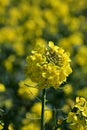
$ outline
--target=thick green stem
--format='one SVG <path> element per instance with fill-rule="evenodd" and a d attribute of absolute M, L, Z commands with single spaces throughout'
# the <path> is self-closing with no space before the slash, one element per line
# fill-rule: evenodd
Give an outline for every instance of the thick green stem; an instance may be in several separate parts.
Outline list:
<path fill-rule="evenodd" d="M 45 130 L 44 125 L 44 110 L 45 106 L 46 94 L 46 90 L 44 88 L 42 91 L 42 103 L 41 116 L 41 130 Z"/>

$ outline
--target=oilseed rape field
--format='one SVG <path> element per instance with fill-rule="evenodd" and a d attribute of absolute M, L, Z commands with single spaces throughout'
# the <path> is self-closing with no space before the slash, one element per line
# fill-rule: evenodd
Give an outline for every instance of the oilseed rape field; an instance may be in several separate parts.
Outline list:
<path fill-rule="evenodd" d="M 0 130 L 76 130 L 87 130 L 87 0 L 16 0 L 0 0 Z"/>

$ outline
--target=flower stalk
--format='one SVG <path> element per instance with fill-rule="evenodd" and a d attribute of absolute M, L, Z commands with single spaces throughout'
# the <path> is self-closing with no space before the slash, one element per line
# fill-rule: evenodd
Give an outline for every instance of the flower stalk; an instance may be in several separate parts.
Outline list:
<path fill-rule="evenodd" d="M 44 121 L 44 113 L 45 109 L 44 111 L 45 106 L 46 96 L 46 89 L 43 89 L 42 92 L 42 102 L 41 115 L 41 130 L 45 130 L 44 125 L 45 124 Z"/>

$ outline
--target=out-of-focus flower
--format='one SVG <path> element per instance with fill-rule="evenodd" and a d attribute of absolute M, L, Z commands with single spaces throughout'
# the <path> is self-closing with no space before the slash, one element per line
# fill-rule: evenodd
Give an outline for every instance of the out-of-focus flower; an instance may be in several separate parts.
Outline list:
<path fill-rule="evenodd" d="M 32 82 L 30 79 L 26 79 L 24 80 L 19 82 L 19 85 L 18 94 L 25 99 L 29 99 L 33 100 L 38 94 L 38 90 L 39 91 L 36 87 L 35 89 L 36 83 Z"/>
<path fill-rule="evenodd" d="M 0 130 L 2 130 L 3 127 L 0 123 Z"/>
<path fill-rule="evenodd" d="M 21 122 L 23 122 L 23 124 L 20 130 L 29 130 L 27 129 L 34 130 L 35 129 L 36 130 L 40 130 L 40 126 L 38 125 L 39 124 L 33 121 L 29 121 L 29 119 L 25 119 Z"/>
<path fill-rule="evenodd" d="M 39 49 L 39 52 L 36 47 L 36 50 L 32 51 L 32 54 L 31 55 L 27 57 L 27 60 L 26 73 L 31 80 L 37 83 L 40 89 L 42 89 L 46 87 L 50 87 L 53 86 L 54 88 L 58 88 L 65 80 L 66 82 L 66 78 L 72 71 L 72 70 L 70 66 L 70 61 L 71 61 L 69 57 L 69 54 L 64 52 L 65 51 L 61 48 L 57 46 L 55 46 L 53 42 L 49 42 L 49 45 L 44 47 L 43 52 L 41 50 L 41 53 Z"/>
<path fill-rule="evenodd" d="M 70 95 L 72 93 L 73 89 L 71 85 L 70 84 L 66 84 L 63 89 L 63 90 L 66 95 Z"/>
<path fill-rule="evenodd" d="M 76 92 L 77 96 L 79 96 L 83 97 L 87 99 L 87 86 L 83 87 L 82 89 L 80 89 Z"/>
<path fill-rule="evenodd" d="M 10 109 L 13 105 L 13 103 L 11 99 L 6 99 L 3 104 L 7 109 Z"/>
<path fill-rule="evenodd" d="M 31 122 L 30 121 L 27 125 L 23 125 L 21 128 L 21 130 L 35 130 L 33 129 L 37 130 L 40 130 L 40 128 L 38 124 Z"/>
<path fill-rule="evenodd" d="M 12 123 L 11 125 L 10 123 L 8 128 L 10 129 L 8 130 L 14 130 L 13 127 Z"/>
<path fill-rule="evenodd" d="M 41 115 L 41 103 L 36 103 L 32 106 L 31 110 L 31 114 L 32 113 L 37 117 L 35 118 L 39 117 L 40 119 Z M 45 106 L 45 111 L 44 112 L 45 120 L 44 118 L 45 122 L 49 122 L 52 118 L 52 112 L 49 107 Z M 33 116 L 32 117 L 33 119 Z"/>
<path fill-rule="evenodd" d="M 62 111 L 67 114 L 70 112 L 70 106 L 67 104 L 66 104 L 62 107 Z"/>
<path fill-rule="evenodd" d="M 5 59 L 3 63 L 6 69 L 6 70 L 11 72 L 13 69 L 13 64 L 15 60 L 15 56 L 14 55 L 10 55 L 6 60 Z"/>
<path fill-rule="evenodd" d="M 87 57 L 87 46 L 81 46 L 79 49 L 77 54 L 75 58 L 75 62 L 82 67 L 86 67 L 87 67 L 87 59 L 86 61 Z M 86 71 L 87 73 L 87 70 Z M 86 69 L 87 69 L 87 68 L 86 68 Z"/>
<path fill-rule="evenodd" d="M 5 84 L 0 83 L 0 92 L 5 92 L 6 90 L 5 86 L 3 85 Z"/>
<path fill-rule="evenodd" d="M 5 1 L 0 0 L 0 5 L 4 7 L 8 5 L 9 5 L 10 1 L 11 0 L 3 0 Z"/>
<path fill-rule="evenodd" d="M 61 46 L 66 50 L 70 52 L 72 55 L 73 51 L 73 47 L 78 47 L 82 45 L 83 43 L 83 35 L 79 32 L 75 32 L 75 33 L 71 35 L 68 37 L 60 39 L 59 44 Z"/>

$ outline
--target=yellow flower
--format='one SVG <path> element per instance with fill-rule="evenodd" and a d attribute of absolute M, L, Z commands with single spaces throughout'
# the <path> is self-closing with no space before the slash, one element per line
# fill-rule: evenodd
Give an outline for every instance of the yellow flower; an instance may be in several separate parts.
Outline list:
<path fill-rule="evenodd" d="M 3 127 L 0 123 L 0 130 L 2 130 Z"/>
<path fill-rule="evenodd" d="M 19 86 L 18 93 L 22 98 L 27 99 L 33 100 L 38 94 L 38 90 L 36 87 L 35 89 L 36 83 L 32 82 L 30 79 L 26 79 L 24 80 L 23 80 L 19 82 Z"/>
<path fill-rule="evenodd" d="M 25 71 L 26 73 L 32 81 L 37 83 L 40 90 L 41 89 L 42 89 L 46 87 L 50 87 L 53 86 L 54 88 L 58 88 L 65 80 L 66 82 L 66 78 L 72 71 L 72 70 L 70 66 L 70 63 L 71 59 L 70 61 L 69 54 L 67 53 L 65 53 L 63 49 L 59 47 L 54 45 L 54 43 L 50 41 L 47 47 L 45 44 L 45 48 L 43 45 L 44 48 L 42 50 L 41 45 L 39 48 L 38 46 L 39 50 L 39 52 L 37 48 L 31 52 L 31 55 L 27 57 L 27 62 L 26 71 Z M 41 52 L 40 50 L 41 47 Z"/>
<path fill-rule="evenodd" d="M 12 123 L 11 125 L 10 123 L 8 128 L 10 129 L 8 130 L 14 130 L 13 127 Z"/>
<path fill-rule="evenodd" d="M 4 106 L 7 106 L 5 107 L 9 109 L 12 108 L 13 104 L 13 103 L 11 99 L 6 99 L 4 102 Z"/>
<path fill-rule="evenodd" d="M 86 117 L 87 117 L 87 106 L 85 106 L 83 112 L 82 110 L 82 115 Z"/>
<path fill-rule="evenodd" d="M 14 55 L 10 55 L 4 62 L 5 63 L 3 63 L 7 71 L 11 72 L 13 69 L 13 64 L 15 61 L 15 56 Z"/>
<path fill-rule="evenodd" d="M 3 7 L 7 6 L 8 4 L 9 6 L 10 0 L 3 0 L 5 1 L 0 0 L 0 5 Z"/>
<path fill-rule="evenodd" d="M 69 112 L 67 120 L 67 122 L 76 122 L 78 120 L 76 114 L 72 112 Z"/>
<path fill-rule="evenodd" d="M 77 91 L 77 95 L 83 97 L 87 99 L 87 86 L 86 86 L 81 89 Z"/>
<path fill-rule="evenodd" d="M 5 84 L 0 83 L 0 92 L 5 92 L 6 90 L 5 86 L 3 85 Z"/>
<path fill-rule="evenodd" d="M 38 118 L 36 117 L 40 118 L 41 116 L 41 103 L 36 103 L 32 106 L 31 110 L 32 114 L 33 114 L 37 115 L 34 117 Z M 50 120 L 51 118 L 52 120 L 52 111 L 48 108 L 50 107 L 45 106 L 44 117 L 45 115 L 45 122 L 49 122 Z M 32 118 L 33 118 L 33 117 L 32 116 Z"/>
<path fill-rule="evenodd" d="M 72 93 L 73 89 L 71 85 L 70 84 L 66 84 L 64 87 L 63 92 L 64 90 L 64 93 L 68 95 Z"/>
<path fill-rule="evenodd" d="M 29 130 L 27 129 L 32 130 L 36 129 L 34 130 L 40 130 L 40 128 L 39 124 L 33 121 L 34 122 L 30 121 L 28 120 L 30 119 L 25 119 L 21 122 L 23 122 L 23 124 L 20 130 Z"/>
<path fill-rule="evenodd" d="M 85 46 L 81 46 L 81 48 L 79 48 L 79 50 L 75 58 L 76 63 L 81 66 L 84 67 L 86 66 L 87 68 L 87 59 L 86 61 L 87 57 L 87 46 L 83 45 Z"/>
<path fill-rule="evenodd" d="M 71 129 L 72 130 L 76 130 L 74 129 L 79 130 L 86 130 L 87 128 L 87 118 L 86 120 L 87 116 L 87 103 L 86 99 L 82 98 L 83 97 L 79 98 L 81 97 L 76 97 L 76 103 L 73 108 L 73 112 L 69 112 L 68 116 L 67 121 L 68 122 Z"/>
<path fill-rule="evenodd" d="M 84 109 L 85 103 L 86 102 L 85 98 L 80 97 L 82 98 L 76 97 L 76 102 L 75 107 L 76 107 L 81 111 L 85 110 Z"/>

